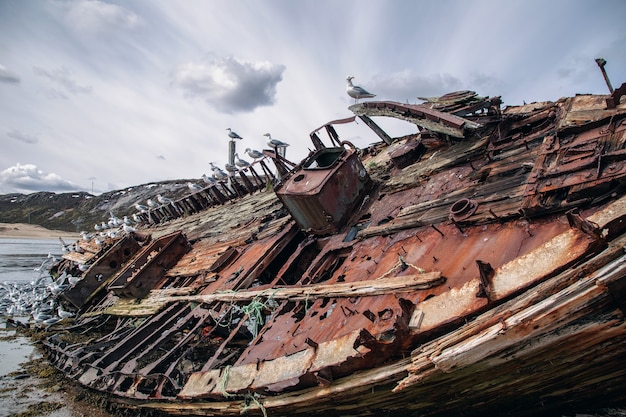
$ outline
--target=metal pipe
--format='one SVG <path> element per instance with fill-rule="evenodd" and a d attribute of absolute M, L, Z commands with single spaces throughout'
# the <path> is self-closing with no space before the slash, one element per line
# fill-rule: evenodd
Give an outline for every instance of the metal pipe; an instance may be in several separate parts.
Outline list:
<path fill-rule="evenodd" d="M 607 74 L 604 68 L 607 62 L 602 58 L 596 58 L 595 60 L 601 71 L 604 77 L 606 83 L 608 87 L 611 94 L 613 94 L 614 90 L 609 79 Z"/>

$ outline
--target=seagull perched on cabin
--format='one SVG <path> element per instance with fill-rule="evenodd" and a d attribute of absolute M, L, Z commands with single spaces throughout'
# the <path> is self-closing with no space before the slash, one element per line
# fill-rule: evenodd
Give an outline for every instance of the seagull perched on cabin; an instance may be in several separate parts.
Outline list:
<path fill-rule="evenodd" d="M 238 139 L 243 139 L 242 137 L 235 132 L 230 129 L 232 128 L 227 128 L 228 132 L 229 132 L 228 135 L 231 139 L 231 140 Z"/>
<path fill-rule="evenodd" d="M 245 152 L 247 155 L 255 160 L 263 157 L 263 154 L 259 151 L 248 148 L 246 148 Z"/>
<path fill-rule="evenodd" d="M 353 85 L 352 80 L 355 76 L 348 75 L 346 78 L 347 82 L 346 89 L 347 94 L 351 97 L 355 99 L 355 103 L 357 103 L 359 99 L 366 98 L 372 98 L 376 96 L 376 95 L 369 92 L 360 86 Z"/>

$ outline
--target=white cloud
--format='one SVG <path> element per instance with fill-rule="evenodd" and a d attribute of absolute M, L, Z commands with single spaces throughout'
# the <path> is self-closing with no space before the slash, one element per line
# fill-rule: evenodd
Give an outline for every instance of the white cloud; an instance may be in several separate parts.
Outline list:
<path fill-rule="evenodd" d="M 56 1 L 52 3 L 63 11 L 66 22 L 72 27 L 83 33 L 95 33 L 112 28 L 135 28 L 141 24 L 141 19 L 133 12 L 119 5 L 97 0 L 74 0 L 66 2 Z"/>
<path fill-rule="evenodd" d="M 281 81 L 285 66 L 263 61 L 251 62 L 231 57 L 223 58 L 216 57 L 200 63 L 189 62 L 178 66 L 172 73 L 172 83 L 181 89 L 187 97 L 197 97 L 202 99 L 217 110 L 224 113 L 250 112 L 261 106 L 268 106 L 274 104 L 277 84 Z"/>
<path fill-rule="evenodd" d="M 67 93 L 74 95 L 79 94 L 90 94 L 92 90 L 92 87 L 87 85 L 80 85 L 74 78 L 72 74 L 68 69 L 63 67 L 55 70 L 49 70 L 39 67 L 33 67 L 33 72 L 38 76 L 47 80 L 48 84 L 45 89 L 47 97 L 51 98 L 68 99 Z"/>
<path fill-rule="evenodd" d="M 8 132 L 7 131 L 7 136 L 18 141 L 28 144 L 35 144 L 40 140 L 37 136 L 26 133 L 16 130 L 12 130 Z"/>
<path fill-rule="evenodd" d="M 20 82 L 20 78 L 16 75 L 11 72 L 4 66 L 0 64 L 0 82 L 9 83 L 18 83 Z"/>
<path fill-rule="evenodd" d="M 46 173 L 32 164 L 23 164 L 17 163 L 16 165 L 8 168 L 0 172 L 0 189 L 4 192 L 12 192 L 9 190 L 16 190 L 19 192 L 30 192 L 43 190 L 55 192 L 57 191 L 62 192 L 75 191 L 80 188 L 54 173 Z"/>

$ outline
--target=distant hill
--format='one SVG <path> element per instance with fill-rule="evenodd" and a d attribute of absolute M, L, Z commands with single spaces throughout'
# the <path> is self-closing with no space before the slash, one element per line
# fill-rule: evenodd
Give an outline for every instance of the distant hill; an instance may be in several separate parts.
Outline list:
<path fill-rule="evenodd" d="M 156 195 L 160 194 L 171 199 L 178 199 L 190 193 L 186 183 L 193 180 L 180 179 L 145 184 L 105 193 L 96 196 L 86 192 L 61 193 L 39 192 L 28 194 L 10 194 L 0 195 L 0 223 L 25 223 L 39 225 L 49 229 L 63 230 L 68 232 L 93 231 L 95 223 L 100 223 L 108 220 L 111 211 L 119 218 L 137 212 L 133 205 L 137 202 L 146 205 L 147 198 L 153 198 L 156 202 Z"/>

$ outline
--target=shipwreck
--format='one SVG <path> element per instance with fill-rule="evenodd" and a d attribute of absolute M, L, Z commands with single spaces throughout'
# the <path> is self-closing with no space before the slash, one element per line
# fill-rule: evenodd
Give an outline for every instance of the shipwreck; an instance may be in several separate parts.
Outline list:
<path fill-rule="evenodd" d="M 83 386 L 105 393 L 128 407 L 177 415 L 218 416 L 260 415 L 273 416 L 453 415 L 503 411 L 535 414 L 586 402 L 606 404 L 626 401 L 626 92 L 626 84 L 606 95 L 583 94 L 554 101 L 503 107 L 501 97 L 483 97 L 472 91 L 459 91 L 413 104 L 370 100 L 350 106 L 353 116 L 324 124 L 309 135 L 314 149 L 301 163 L 293 164 L 273 149 L 264 150 L 264 157 L 227 179 L 143 214 L 141 228 L 99 246 L 87 240 L 77 241 L 83 251 L 65 255 L 54 271 L 71 271 L 78 263 L 89 266 L 79 281 L 62 295 L 64 303 L 78 311 L 77 318 L 43 342 L 49 359 L 57 368 Z M 375 143 L 360 149 L 338 137 L 336 126 L 357 120 L 372 128 Z M 417 126 L 417 134 L 391 138 L 376 122 L 376 118 L 395 118 Z"/>

